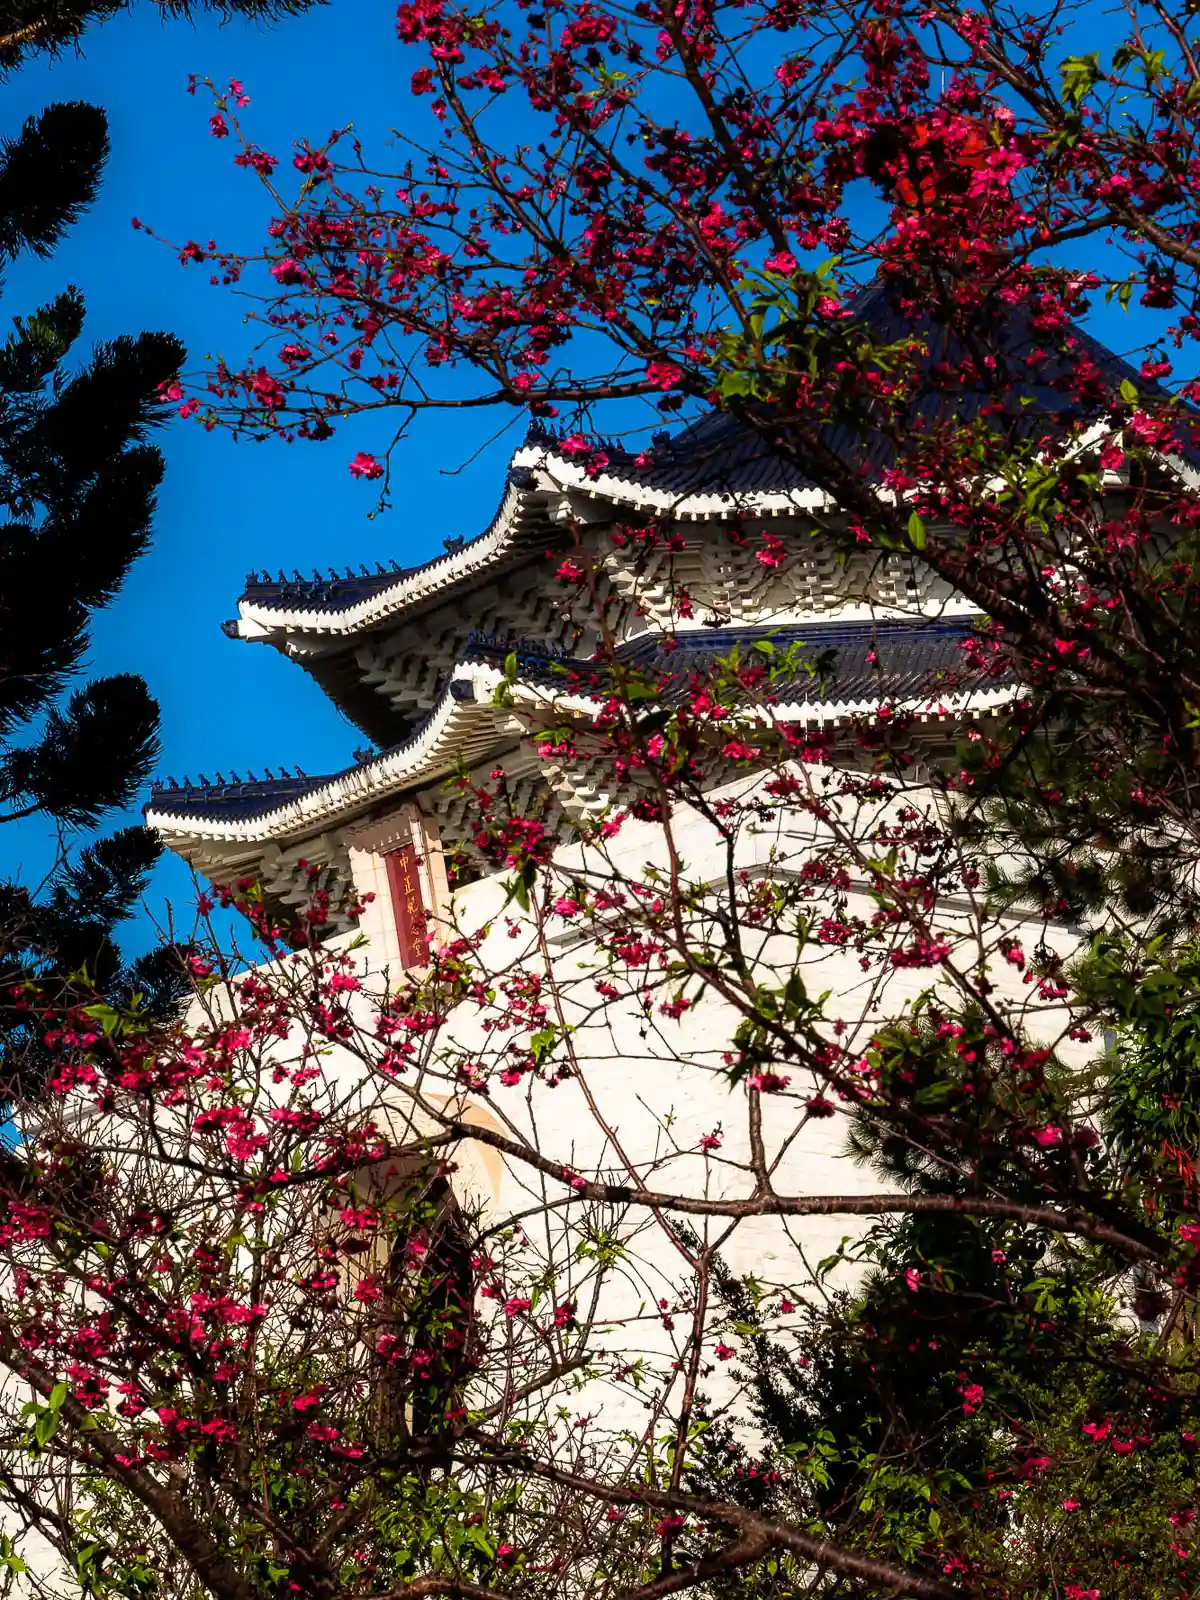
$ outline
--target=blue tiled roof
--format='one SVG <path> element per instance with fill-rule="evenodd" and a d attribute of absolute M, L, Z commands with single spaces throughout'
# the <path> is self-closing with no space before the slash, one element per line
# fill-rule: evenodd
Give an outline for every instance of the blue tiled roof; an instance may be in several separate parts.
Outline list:
<path fill-rule="evenodd" d="M 778 661 L 793 643 L 805 647 L 794 674 L 777 676 L 772 692 L 803 701 L 820 701 L 823 691 L 802 664 L 830 652 L 824 698 L 841 703 L 899 700 L 916 696 L 949 675 L 965 676 L 961 642 L 973 632 L 970 620 L 948 619 L 916 624 L 896 622 L 813 623 L 775 628 L 729 627 L 690 631 L 673 636 L 649 635 L 619 647 L 614 656 L 619 665 L 640 669 L 662 686 L 662 698 L 670 702 L 684 696 L 694 675 L 707 673 L 715 662 L 739 648 L 742 666 Z M 496 662 L 514 654 L 522 680 L 565 689 L 577 685 L 581 693 L 602 689 L 613 674 L 611 665 L 574 659 L 527 640 L 507 641 L 473 634 L 467 655 Z M 773 656 L 754 649 L 755 641 L 770 641 Z"/>
<path fill-rule="evenodd" d="M 816 623 L 778 628 L 722 628 L 678 634 L 673 649 L 661 634 L 649 635 L 618 648 L 616 661 L 642 670 L 664 684 L 662 699 L 671 702 L 686 693 L 692 674 L 702 674 L 734 648 L 765 662 L 767 658 L 752 648 L 756 641 L 769 639 L 780 656 L 792 642 L 802 644 L 810 661 L 826 651 L 835 653 L 824 687 L 801 668 L 789 681 L 776 682 L 772 692 L 793 702 L 889 702 L 917 697 L 953 673 L 957 687 L 968 687 L 977 680 L 964 672 L 960 642 L 973 631 L 968 620 L 934 620 L 927 623 Z M 146 810 L 199 820 L 247 820 L 261 816 L 359 769 L 361 762 L 329 775 L 156 785 Z M 506 639 L 473 634 L 465 658 L 500 663 L 515 654 L 521 679 L 565 690 L 603 691 L 612 666 L 568 657 L 534 641 Z M 384 750 L 369 759 L 377 761 L 391 752 Z M 419 729 L 410 730 L 405 743 L 418 735 Z"/>
<path fill-rule="evenodd" d="M 281 569 L 273 577 L 269 571 L 249 573 L 240 599 L 263 608 L 291 609 L 302 608 L 320 613 L 345 610 L 394 586 L 399 579 L 432 569 L 465 545 L 478 541 L 455 537 L 445 540 L 445 552 L 426 561 L 405 567 L 393 561 L 386 565 L 377 562 L 374 572 L 363 565 L 356 571 L 348 567 L 342 575 L 332 568 L 324 573 L 315 570 L 307 579 L 296 569 L 290 577 Z M 527 468 L 510 468 L 506 487 L 529 487 L 530 475 Z M 232 621 L 223 625 L 228 634 L 236 637 L 237 623 Z M 485 538 L 500 516 L 500 508 L 496 516 L 480 538 Z"/>
<path fill-rule="evenodd" d="M 379 564 L 373 573 L 363 565 L 357 573 L 348 568 L 341 576 L 333 568 L 323 574 L 314 570 L 312 578 L 304 578 L 297 570 L 289 577 L 281 570 L 273 579 L 269 573 L 252 572 L 246 577 L 242 598 L 249 602 L 321 609 L 331 606 L 343 608 L 368 598 L 390 587 L 409 570 L 392 563 L 389 568 Z"/>
<path fill-rule="evenodd" d="M 677 496 L 699 494 L 737 496 L 802 491 L 820 486 L 798 463 L 773 449 L 761 432 L 726 412 L 713 411 L 674 436 L 661 436 L 644 456 L 606 444 L 607 473 Z M 1044 429 L 1050 416 L 1063 425 L 1093 417 L 1079 408 L 1068 385 L 1078 355 L 1089 355 L 1114 391 L 1127 379 L 1143 392 L 1165 395 L 1160 385 L 1148 385 L 1135 369 L 1079 327 L 1073 328 L 1074 350 L 1066 356 L 1045 356 L 1046 338 L 1037 331 L 1027 310 L 1010 311 L 1002 349 L 994 352 L 1009 368 L 1003 403 L 1018 435 Z M 995 399 L 993 386 L 972 388 L 962 380 L 963 343 L 932 317 L 914 319 L 902 313 L 887 286 L 877 281 L 859 292 L 850 303 L 854 318 L 847 325 L 865 325 L 876 340 L 887 345 L 917 336 L 927 346 L 930 383 L 912 408 L 914 431 L 951 415 L 957 421 L 969 421 Z M 894 452 L 882 435 L 863 434 L 843 425 L 823 428 L 820 441 L 836 459 L 852 462 L 874 477 L 888 465 Z M 1188 454 L 1200 461 L 1200 450 L 1194 441 L 1184 441 Z M 937 368 L 947 368 L 947 388 L 938 388 Z M 1027 359 L 1040 351 L 1032 382 Z"/>
<path fill-rule="evenodd" d="M 319 787 L 329 780 L 323 776 L 298 775 L 286 777 L 208 782 L 202 778 L 194 783 L 185 778 L 181 784 L 171 780 L 153 784 L 151 792 L 151 800 L 144 809 L 172 815 L 220 820 L 240 820 L 264 814 Z"/>

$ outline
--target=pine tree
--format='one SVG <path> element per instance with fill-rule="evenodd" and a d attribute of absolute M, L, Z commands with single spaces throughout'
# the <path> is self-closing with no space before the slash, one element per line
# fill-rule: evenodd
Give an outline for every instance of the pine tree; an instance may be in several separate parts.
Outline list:
<path fill-rule="evenodd" d="M 50 303 L 14 320 L 0 357 L 0 822 L 40 814 L 57 825 L 63 845 L 58 865 L 39 894 L 13 882 L 0 886 L 0 939 L 8 983 L 19 975 L 80 972 L 103 985 L 162 989 L 163 956 L 127 973 L 111 936 L 142 894 L 160 848 L 145 828 L 131 827 L 70 853 L 69 836 L 129 802 L 148 774 L 158 752 L 158 708 L 143 680 L 127 673 L 77 683 L 89 639 L 89 616 L 114 598 L 132 562 L 147 546 L 164 459 L 146 437 L 167 415 L 159 390 L 177 375 L 185 351 L 165 332 L 118 337 L 68 365 L 84 324 L 84 302 L 78 289 L 69 286 Z M 0 146 L 0 255 L 6 263 L 24 250 L 45 258 L 96 193 L 108 151 L 106 116 L 97 106 L 76 103 L 52 105 Z M 9 1063 L 28 1056 L 20 1014 L 6 1011 L 0 1022 Z"/>
<path fill-rule="evenodd" d="M 158 708 L 143 680 L 124 673 L 74 686 L 87 647 L 89 615 L 113 600 L 132 562 L 146 546 L 163 464 L 160 452 L 146 443 L 147 433 L 166 418 L 159 392 L 177 373 L 185 352 L 171 334 L 149 333 L 111 340 L 70 373 L 64 366 L 82 331 L 85 304 L 78 289 L 70 287 L 31 315 L 18 316 L 0 352 L 0 695 L 0 822 L 41 813 L 65 832 L 93 827 L 105 813 L 129 803 L 158 755 Z M 134 995 L 155 1008 L 172 1005 L 179 986 L 179 953 L 166 946 L 126 967 L 112 936 L 140 899 L 161 849 L 147 829 L 132 826 L 71 853 L 64 847 L 54 872 L 37 894 L 19 883 L 0 883 L 0 986 L 11 994 L 15 980 L 82 974 L 118 999 Z M 97 193 L 108 150 L 106 115 L 97 106 L 53 104 L 0 146 L 0 269 L 24 250 L 45 258 Z M 0 79 L 32 56 L 77 46 L 87 30 L 128 8 L 118 0 L 12 0 L 0 10 Z M 44 1069 L 44 1051 L 19 1006 L 0 1009 L 0 1105 L 18 1077 L 27 1089 Z M 307 10 L 312 0 L 155 0 L 164 18 L 188 17 L 200 8 L 269 22 Z"/>
<path fill-rule="evenodd" d="M 118 0 L 9 0 L 0 11 L 0 78 L 38 52 L 56 53 L 78 43 L 88 28 L 111 19 L 131 6 Z M 184 0 L 153 0 L 162 16 L 188 18 L 198 9 L 212 10 L 224 19 L 238 17 L 270 22 L 305 11 L 314 0 L 213 0 L 213 4 L 195 6 Z"/>

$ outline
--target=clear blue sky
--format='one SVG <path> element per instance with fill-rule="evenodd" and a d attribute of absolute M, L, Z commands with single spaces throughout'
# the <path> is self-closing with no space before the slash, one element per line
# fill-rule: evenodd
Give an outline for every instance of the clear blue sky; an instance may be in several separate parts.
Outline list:
<path fill-rule="evenodd" d="M 441 413 L 413 433 L 398 464 L 397 509 L 372 521 L 373 488 L 350 479 L 346 464 L 356 448 L 383 447 L 387 436 L 344 431 L 324 445 L 243 444 L 180 422 L 163 437 L 169 464 L 151 553 L 137 563 L 118 602 L 97 621 L 90 668 L 97 673 L 132 669 L 143 674 L 163 706 L 163 775 L 300 765 L 312 773 L 344 767 L 360 740 L 301 671 L 266 648 L 225 640 L 218 624 L 234 614 L 245 571 L 394 560 L 407 564 L 437 554 L 445 536 L 481 531 L 495 510 L 514 433 L 489 447 L 463 471 L 455 473 L 499 422 L 467 413 L 459 422 Z M 249 128 L 257 144 L 286 159 L 297 137 L 321 138 L 351 120 L 369 153 L 378 153 L 392 128 L 418 115 L 407 86 L 414 57 L 394 40 L 394 0 L 334 0 L 333 4 L 268 29 L 241 22 L 162 23 L 148 4 L 89 35 L 85 55 L 27 67 L 10 80 L 0 103 L 0 131 L 9 132 L 50 100 L 82 98 L 102 104 L 109 113 L 113 151 L 100 201 L 48 263 L 19 263 L 7 275 L 0 320 L 31 309 L 70 280 L 82 287 L 88 304 L 87 341 L 161 326 L 186 340 L 195 369 L 218 350 L 239 363 L 249 347 L 237 297 L 208 283 L 208 268 L 181 268 L 172 255 L 129 227 L 135 214 L 173 240 L 195 238 L 254 249 L 262 242 L 265 198 L 256 178 L 233 167 L 234 140 L 214 141 L 208 131 L 209 103 L 186 93 L 188 75 L 243 79 L 251 97 Z M 45 832 L 35 823 L 0 835 L 0 871 L 34 880 L 48 857 Z M 187 908 L 191 876 L 171 857 L 158 870 L 148 907 L 158 913 L 166 896 Z M 1118 349 L 1149 331 L 1101 307 L 1094 329 Z M 1083 246 L 1079 265 L 1094 260 L 1094 246 Z"/>
<path fill-rule="evenodd" d="M 208 351 L 241 358 L 248 349 L 239 303 L 229 290 L 208 286 L 208 268 L 188 267 L 129 226 L 136 214 L 171 239 L 201 238 L 254 248 L 263 241 L 264 195 L 255 177 L 233 167 L 234 141 L 210 138 L 207 100 L 186 95 L 188 74 L 245 81 L 255 142 L 287 159 L 296 137 L 320 138 L 352 119 L 368 148 L 376 151 L 410 110 L 406 53 L 395 39 L 392 0 L 339 0 L 269 29 L 242 22 L 161 23 L 149 5 L 91 33 L 84 56 L 26 67 L 2 91 L 0 131 L 8 133 L 50 100 L 89 99 L 106 107 L 113 151 L 99 202 L 47 263 L 18 263 L 6 276 L 0 322 L 34 307 L 69 280 L 83 289 L 89 310 L 83 343 L 153 327 L 181 335 L 197 368 Z M 222 619 L 233 616 L 246 570 L 398 560 L 404 565 L 439 553 L 444 536 L 482 530 L 499 502 L 510 441 L 502 441 L 457 477 L 444 474 L 467 458 L 490 429 L 442 418 L 410 441 L 396 511 L 372 521 L 373 486 L 352 481 L 346 466 L 355 449 L 382 442 L 345 431 L 324 445 L 242 444 L 179 422 L 161 437 L 169 461 L 151 553 L 136 564 L 117 603 L 97 620 L 91 670 L 141 672 L 163 706 L 162 773 L 181 776 L 299 763 L 310 773 L 339 769 L 362 742 L 302 671 L 265 647 L 229 641 L 219 632 Z M 36 823 L 0 835 L 0 871 L 35 879 L 46 859 L 45 831 Z M 188 903 L 192 886 L 186 869 L 172 858 L 160 867 L 150 900 Z"/>

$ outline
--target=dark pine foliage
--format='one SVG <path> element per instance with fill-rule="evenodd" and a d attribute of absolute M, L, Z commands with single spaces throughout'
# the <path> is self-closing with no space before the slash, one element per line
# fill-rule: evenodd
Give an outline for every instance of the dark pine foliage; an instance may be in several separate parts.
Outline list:
<path fill-rule="evenodd" d="M 83 35 L 93 26 L 107 21 L 132 7 L 121 0 L 6 0 L 0 10 L 0 77 L 14 69 L 31 56 L 41 52 L 55 53 L 78 44 Z M 188 18 L 198 11 L 212 11 L 223 19 L 242 17 L 258 21 L 273 21 L 303 12 L 322 0 L 211 0 L 193 5 L 187 0 L 150 0 L 163 19 Z"/>
<path fill-rule="evenodd" d="M 77 683 L 88 645 L 90 613 L 110 603 L 148 539 L 164 461 L 147 437 L 168 416 L 160 393 L 178 372 L 185 351 L 169 333 L 123 336 L 70 360 L 82 331 L 85 303 L 71 285 L 48 304 L 18 317 L 0 348 L 0 822 L 39 814 L 57 825 L 64 843 L 56 869 L 40 889 L 0 882 L 0 1106 L 41 1083 L 46 1063 L 38 1029 L 28 1029 L 17 992 L 27 979 L 64 989 L 95 983 L 113 1000 L 169 1008 L 183 991 L 180 951 L 168 945 L 127 966 L 112 937 L 143 894 L 160 845 L 143 827 L 127 828 L 75 851 L 67 835 L 128 804 L 148 775 L 158 753 L 158 707 L 141 678 L 126 674 Z M 25 250 L 45 259 L 96 195 L 109 150 L 105 113 L 93 104 L 50 105 L 0 145 L 0 269 Z M 120 0 L 8 0 L 0 8 L 0 80 L 32 56 L 78 46 L 86 31 L 129 8 Z M 165 21 L 208 9 L 224 19 L 275 20 L 307 10 L 314 0 L 151 0 Z"/>
<path fill-rule="evenodd" d="M 71 851 L 69 834 L 130 803 L 147 776 L 158 752 L 158 708 L 143 680 L 127 673 L 80 682 L 92 613 L 113 599 L 133 561 L 147 546 L 164 461 L 147 437 L 168 415 L 159 392 L 179 371 L 184 349 L 170 334 L 148 333 L 100 344 L 81 360 L 74 353 L 85 319 L 81 293 L 70 287 L 31 314 L 16 317 L 0 349 L 0 821 L 40 814 L 58 826 L 64 844 L 58 867 L 38 892 L 14 883 L 0 885 L 0 948 L 6 992 L 25 976 L 62 984 L 83 973 L 112 993 L 139 992 L 158 1001 L 170 996 L 179 959 L 163 953 L 127 969 L 113 941 L 114 930 L 138 902 L 160 848 L 148 831 L 135 826 Z M 0 255 L 8 262 L 24 249 L 45 257 L 97 192 L 108 149 L 105 113 L 90 104 L 53 104 L 0 147 Z M 0 1013 L 6 1097 L 17 1077 L 36 1080 L 38 1047 L 26 1034 L 19 1009 Z"/>

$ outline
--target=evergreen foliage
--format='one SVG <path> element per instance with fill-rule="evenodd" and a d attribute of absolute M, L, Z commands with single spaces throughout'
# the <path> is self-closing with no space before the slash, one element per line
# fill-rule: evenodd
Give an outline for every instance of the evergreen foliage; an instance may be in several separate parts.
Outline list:
<path fill-rule="evenodd" d="M 78 683 L 89 644 L 91 614 L 114 599 L 132 563 L 147 547 L 164 460 L 147 437 L 168 415 L 159 393 L 178 373 L 184 349 L 172 335 L 153 332 L 116 338 L 73 360 L 84 323 L 83 295 L 72 285 L 30 314 L 18 315 L 0 349 L 0 801 L 0 821 L 41 814 L 59 828 L 61 857 L 40 895 L 14 883 L 0 889 L 0 931 L 8 977 L 50 967 L 66 976 L 85 971 L 94 982 L 128 988 L 133 982 L 112 941 L 113 931 L 137 904 L 160 848 L 145 828 L 127 828 L 68 859 L 68 835 L 129 804 L 152 768 L 158 749 L 158 708 L 143 679 L 125 673 Z M 24 250 L 46 257 L 96 195 L 109 148 L 105 115 L 94 105 L 52 104 L 0 148 L 0 251 L 8 262 Z M 8 1015 L 3 1025 L 6 1049 L 28 1065 L 30 1040 L 19 1018 Z"/>
<path fill-rule="evenodd" d="M 0 353 L 0 822 L 41 814 L 60 828 L 60 858 L 40 896 L 17 884 L 0 884 L 0 983 L 58 973 L 69 987 L 81 977 L 123 1000 L 138 995 L 149 1005 L 171 1004 L 179 986 L 179 954 L 166 947 L 127 967 L 113 942 L 114 929 L 135 908 L 161 849 L 145 828 L 127 828 L 68 859 L 65 831 L 94 827 L 106 813 L 128 806 L 153 766 L 158 750 L 158 707 L 142 679 L 125 673 L 75 686 L 89 644 L 89 615 L 114 599 L 132 563 L 147 547 L 164 460 L 147 436 L 168 417 L 161 393 L 179 372 L 184 348 L 170 333 L 116 337 L 67 367 L 84 327 L 84 301 L 78 288 L 70 285 L 45 305 L 15 318 Z M 50 105 L 0 145 L 0 270 L 24 251 L 45 259 L 96 196 L 109 151 L 107 118 L 99 106 L 74 102 Z M 111 0 L 11 0 L 0 12 L 0 79 L 32 56 L 77 46 L 88 29 L 128 8 Z M 0 1103 L 14 1087 L 28 1088 L 45 1068 L 44 1047 L 19 1008 L 0 1011 Z M 198 9 L 265 22 L 304 11 L 314 0 L 213 0 L 207 7 L 178 0 L 155 0 L 163 19 L 191 17 Z"/>
<path fill-rule="evenodd" d="M 118 0 L 7 0 L 0 15 L 0 78 L 22 64 L 25 60 L 41 52 L 55 54 L 78 43 L 89 28 L 109 20 L 132 7 Z M 237 17 L 269 22 L 305 12 L 315 0 L 212 0 L 207 4 L 192 4 L 187 0 L 151 0 L 164 19 L 190 18 L 198 11 L 211 10 L 225 21 Z"/>
<path fill-rule="evenodd" d="M 1068 1248 L 1045 1233 L 946 1213 L 877 1224 L 860 1252 L 870 1268 L 858 1292 L 833 1291 L 827 1304 L 799 1307 L 789 1333 L 765 1326 L 753 1287 L 721 1269 L 718 1284 L 739 1339 L 757 1439 L 732 1422 L 717 1420 L 704 1440 L 692 1488 L 769 1516 L 795 1521 L 852 1549 L 911 1563 L 939 1543 L 960 1553 L 945 1575 L 964 1580 L 977 1572 L 1001 1573 L 1009 1600 L 1042 1600 L 1048 1572 L 1078 1589 L 1101 1563 L 1111 1574 L 1104 1595 L 1125 1600 L 1181 1594 L 1176 1526 L 1192 1516 L 1198 1368 L 1192 1327 L 1161 1326 L 1165 1304 L 1147 1303 L 1131 1273 L 1121 1305 L 1113 1296 L 1112 1262 L 1102 1251 Z M 720 1600 L 764 1589 L 759 1575 L 718 1584 Z M 901 1179 L 901 1167 L 878 1150 L 873 1164 L 884 1179 Z M 909 1173 L 909 1191 L 935 1193 L 929 1178 Z M 771 1592 L 789 1588 L 783 1572 Z"/>

